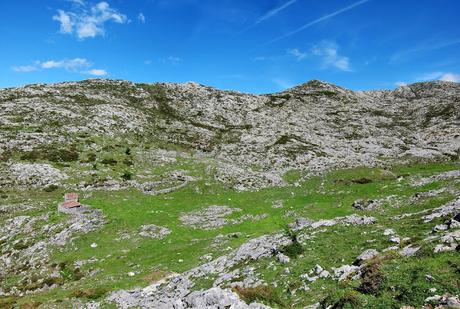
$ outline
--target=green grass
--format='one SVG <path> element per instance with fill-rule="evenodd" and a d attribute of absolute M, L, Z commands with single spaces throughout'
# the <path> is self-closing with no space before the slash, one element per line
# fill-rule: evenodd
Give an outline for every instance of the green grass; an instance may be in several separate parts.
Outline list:
<path fill-rule="evenodd" d="M 146 285 L 152 273 L 179 273 L 201 264 L 200 257 L 210 252 L 217 257 L 253 238 L 282 230 L 284 226 L 301 216 L 316 220 L 358 213 L 351 205 L 358 198 L 377 199 L 396 194 L 402 201 L 398 208 L 385 204 L 378 210 L 360 212 L 358 214 L 375 216 L 379 222 L 371 226 L 337 226 L 326 228 L 312 239 L 302 242 L 302 249 L 289 264 L 290 274 L 283 273 L 284 266 L 280 265 L 275 270 L 269 266 L 273 259 L 264 259 L 251 263 L 266 282 L 278 282 L 278 287 L 271 289 L 263 288 L 239 292 L 246 298 L 264 301 L 276 307 L 299 307 L 321 301 L 331 304 L 343 303 L 350 307 L 387 308 L 406 304 L 420 306 L 426 294 L 428 286 L 452 293 L 459 289 L 458 268 L 460 261 L 457 253 L 418 256 L 411 259 L 392 257 L 382 262 L 383 283 L 379 295 L 367 295 L 357 291 L 358 282 L 348 281 L 339 283 L 331 280 L 320 280 L 309 285 L 310 291 L 303 291 L 297 288 L 302 284 L 300 276 L 318 264 L 325 268 L 349 264 L 365 249 L 374 248 L 380 251 L 391 245 L 383 234 L 384 228 L 392 228 L 403 237 L 411 237 L 414 242 L 420 242 L 438 221 L 423 224 L 418 217 L 410 217 L 399 221 L 391 220 L 392 216 L 440 206 L 454 197 L 446 194 L 411 205 L 406 201 L 416 192 L 439 188 L 448 182 L 439 182 L 416 188 L 410 186 L 408 176 L 418 175 L 424 176 L 459 168 L 458 162 L 418 164 L 394 167 L 387 170 L 376 168 L 360 168 L 333 171 L 325 175 L 311 178 L 297 186 L 264 189 L 256 192 L 237 192 L 213 181 L 212 174 L 206 171 L 206 162 L 197 161 L 191 157 L 179 158 L 174 163 L 149 165 L 144 159 L 145 153 L 130 145 L 130 152 L 126 152 L 128 145 L 120 144 L 97 153 L 98 177 L 120 177 L 128 171 L 135 180 L 140 174 L 147 174 L 154 178 L 175 170 L 184 170 L 197 179 L 185 188 L 165 195 L 151 196 L 135 190 L 81 192 L 82 202 L 103 211 L 108 223 L 97 231 L 81 236 L 64 248 L 53 250 L 53 262 L 71 265 L 76 261 L 96 258 L 96 262 L 84 265 L 81 270 L 84 274 L 96 270 L 95 274 L 76 281 L 72 276 L 64 276 L 66 283 L 63 287 L 13 300 L 21 304 L 71 298 L 100 299 L 109 291 Z M 196 230 L 181 224 L 179 217 L 181 213 L 203 208 L 210 205 L 225 205 L 243 210 L 228 217 L 233 218 L 246 214 L 269 214 L 266 218 L 256 221 L 249 221 L 208 231 Z M 26 213 L 35 215 L 54 209 L 64 192 L 60 187 L 50 192 L 34 190 L 9 193 L 6 202 L 21 202 L 27 196 L 45 203 L 47 207 Z M 155 224 L 169 228 L 172 232 L 162 240 L 145 238 L 137 234 L 143 224 Z M 209 248 L 216 235 L 240 232 L 240 237 L 232 238 L 220 248 Z M 82 165 L 77 162 L 69 162 L 68 171 L 82 172 L 92 170 L 91 164 Z M 429 286 L 423 280 L 424 273 L 439 274 L 439 282 Z M 292 171 L 284 176 L 289 183 L 296 183 L 302 177 L 298 171 Z M 201 278 L 195 288 L 210 287 L 213 278 Z M 135 165 L 129 168 L 121 163 L 126 157 L 135 158 Z M 118 163 L 106 166 L 98 163 L 108 156 Z M 65 215 L 53 213 L 50 222 L 64 221 Z M 282 200 L 284 208 L 271 208 L 273 202 Z M 371 181 L 366 183 L 353 181 L 365 177 Z M 131 277 L 126 274 L 131 271 L 137 273 Z M 129 234 L 129 239 L 118 239 Z M 91 243 L 96 243 L 98 248 L 92 248 Z M 398 176 L 404 176 L 401 181 L 396 180 Z M 78 181 L 77 176 L 68 182 Z M 405 274 L 414 274 L 409 279 Z"/>

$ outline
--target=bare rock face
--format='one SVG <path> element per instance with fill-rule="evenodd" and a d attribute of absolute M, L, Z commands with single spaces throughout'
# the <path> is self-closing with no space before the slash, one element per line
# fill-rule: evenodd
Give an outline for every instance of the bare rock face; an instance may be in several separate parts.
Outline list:
<path fill-rule="evenodd" d="M 19 186 L 32 187 L 44 187 L 53 184 L 59 183 L 59 182 L 68 178 L 68 176 L 52 166 L 48 164 L 28 163 L 14 163 L 9 166 L 7 171 L 1 173 L 0 178 L 0 185 L 3 181 L 3 183 Z"/>
<path fill-rule="evenodd" d="M 123 137 L 129 142 L 138 137 L 164 145 L 175 145 L 205 154 L 215 160 L 214 178 L 239 190 L 250 190 L 285 185 L 283 174 L 292 169 L 301 170 L 306 177 L 335 168 L 382 165 L 389 161 L 401 163 L 411 157 L 426 159 L 458 157 L 460 151 L 459 112 L 460 84 L 450 82 L 432 82 L 411 84 L 394 90 L 356 92 L 318 81 L 312 81 L 279 93 L 255 95 L 219 90 L 194 83 L 178 84 L 163 83 L 151 84 L 136 84 L 124 81 L 102 80 L 87 81 L 46 85 L 33 85 L 17 88 L 0 90 L 0 125 L 18 131 L 11 135 L 11 130 L 0 130 L 0 156 L 7 159 L 10 151 L 31 151 L 47 146 L 72 144 L 78 136 L 89 134 L 102 137 Z"/>

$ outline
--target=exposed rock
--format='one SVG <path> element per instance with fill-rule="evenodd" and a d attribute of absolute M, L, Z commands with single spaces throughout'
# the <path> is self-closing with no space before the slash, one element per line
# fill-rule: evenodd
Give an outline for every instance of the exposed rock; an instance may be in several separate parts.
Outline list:
<path fill-rule="evenodd" d="M 344 280 L 353 275 L 353 277 L 357 277 L 356 278 L 360 275 L 359 274 L 360 267 L 352 265 L 344 265 L 337 268 L 333 268 L 334 276 L 334 277 L 340 281 Z"/>
<path fill-rule="evenodd" d="M 373 224 L 377 221 L 374 217 L 366 216 L 360 216 L 353 214 L 343 217 L 339 217 L 332 219 L 314 221 L 307 219 L 303 218 L 299 218 L 294 222 L 288 225 L 290 228 L 295 231 L 310 227 L 314 229 L 325 226 L 332 226 L 337 224 L 352 225 L 364 225 Z"/>
<path fill-rule="evenodd" d="M 435 190 L 430 190 L 426 192 L 418 192 L 413 195 L 410 200 L 411 203 L 415 203 L 421 199 L 429 198 L 434 197 L 438 195 L 447 191 L 447 188 L 443 188 Z"/>
<path fill-rule="evenodd" d="M 440 224 L 436 225 L 435 228 L 434 226 L 432 230 L 434 231 L 432 232 L 444 231 L 448 229 L 449 228 L 448 225 L 444 224 Z"/>
<path fill-rule="evenodd" d="M 395 231 L 392 229 L 385 229 L 384 233 L 382 234 L 386 236 L 393 235 L 395 234 Z"/>
<path fill-rule="evenodd" d="M 353 208 L 360 210 L 372 210 L 378 208 L 381 204 L 381 202 L 376 200 L 371 200 L 357 199 L 352 205 Z"/>
<path fill-rule="evenodd" d="M 460 243 L 460 229 L 455 231 L 447 233 L 447 234 L 441 237 L 441 242 L 448 244 L 456 244 Z"/>
<path fill-rule="evenodd" d="M 278 201 L 274 201 L 272 205 L 272 208 L 276 209 L 279 208 L 283 208 L 284 206 L 284 204 L 282 200 L 276 200 Z"/>
<path fill-rule="evenodd" d="M 354 262 L 358 265 L 361 264 L 365 261 L 371 259 L 375 257 L 379 254 L 377 250 L 373 249 L 368 249 L 363 252 L 356 258 L 356 262 Z"/>
<path fill-rule="evenodd" d="M 460 170 L 451 170 L 453 171 L 444 172 L 439 174 L 424 178 L 419 179 L 415 179 L 412 181 L 412 185 L 415 186 L 422 186 L 433 182 L 451 179 L 460 177 Z M 432 193 L 436 193 L 436 191 L 432 191 Z"/>
<path fill-rule="evenodd" d="M 421 247 L 415 247 L 411 245 L 408 245 L 399 251 L 399 254 L 404 257 L 408 257 L 412 256 L 416 254 L 420 248 Z"/>
<path fill-rule="evenodd" d="M 278 261 L 283 264 L 286 264 L 290 262 L 290 258 L 287 256 L 281 253 L 278 253 L 277 256 Z"/>
<path fill-rule="evenodd" d="M 0 263 L 2 266 L 0 270 L 0 277 L 7 277 L 13 275 L 19 275 L 23 278 L 23 282 L 41 279 L 43 283 L 44 280 L 55 274 L 59 277 L 59 270 L 51 269 L 49 265 L 51 249 L 56 246 L 61 247 L 67 244 L 80 235 L 93 231 L 101 227 L 106 222 L 100 210 L 91 209 L 83 214 L 69 216 L 67 220 L 54 224 L 47 224 L 50 214 L 46 213 L 42 215 L 34 217 L 26 216 L 20 216 L 7 220 L 5 224 L 0 231 L 1 248 Z M 41 286 L 37 284 L 33 286 L 36 292 L 51 288 L 56 288 L 58 285 L 46 286 L 44 282 Z M 23 292 L 13 288 L 5 292 L 6 295 L 18 295 Z"/>
<path fill-rule="evenodd" d="M 148 224 L 150 225 L 145 225 L 141 226 L 141 230 L 139 233 L 140 236 L 152 238 L 161 239 L 165 237 L 167 235 L 171 233 L 171 232 L 168 228 L 159 226 L 152 224 Z"/>
<path fill-rule="evenodd" d="M 224 235 L 220 234 L 215 237 L 211 245 L 212 248 L 215 248 L 223 245 L 229 241 L 234 238 L 239 238 L 242 234 L 239 232 L 234 232 L 236 233 L 231 233 Z"/>
<path fill-rule="evenodd" d="M 416 83 L 390 91 L 353 91 L 318 81 L 311 81 L 279 93 L 256 95 L 220 90 L 192 83 L 178 84 L 165 83 L 145 84 L 100 79 L 45 85 L 36 85 L 0 90 L 0 124 L 17 129 L 16 135 L 4 130 L 0 134 L 0 149 L 26 151 L 55 144 L 67 146 L 74 142 L 74 135 L 87 133 L 109 138 L 132 135 L 140 136 L 153 132 L 159 144 L 179 145 L 193 151 L 204 153 L 215 160 L 214 178 L 238 190 L 260 189 L 264 187 L 286 185 L 283 176 L 288 170 L 298 169 L 307 177 L 338 168 L 384 165 L 387 161 L 404 162 L 411 157 L 427 159 L 455 157 L 459 148 L 457 120 L 458 108 L 457 100 L 460 92 L 459 83 L 439 82 Z M 152 150 L 148 156 L 155 162 L 173 162 L 180 155 L 166 150 Z M 458 177 L 458 171 L 451 171 L 426 180 L 422 178 L 417 184 Z M 140 189 L 155 194 L 164 189 L 148 182 L 140 184 Z M 18 130 L 22 126 L 34 128 L 35 132 Z M 18 115 L 22 116 L 19 122 L 10 121 Z M 167 188 L 173 189 L 182 185 L 178 184 Z"/>
<path fill-rule="evenodd" d="M 431 214 L 423 216 L 422 219 L 424 219 L 424 222 L 429 222 L 436 218 L 444 217 L 460 211 L 460 198 L 457 198 L 457 199 L 442 206 L 437 208 L 433 209 Z"/>
<path fill-rule="evenodd" d="M 441 296 L 439 295 L 435 295 L 425 299 L 425 304 L 435 305 L 437 309 L 438 308 L 439 308 L 460 309 L 460 300 L 457 296 L 445 295 Z"/>
<path fill-rule="evenodd" d="M 48 164 L 28 163 L 14 163 L 9 166 L 9 173 L 0 173 L 0 186 L 2 183 L 10 183 L 15 185 L 31 187 L 44 187 L 53 184 L 58 184 L 59 182 L 68 178 L 68 176 L 57 169 Z"/>
<path fill-rule="evenodd" d="M 180 307 L 180 303 L 176 303 L 178 306 L 178 308 L 193 308 L 197 309 L 206 308 L 230 308 L 253 309 L 266 309 L 270 308 L 262 304 L 256 303 L 252 303 L 248 305 L 238 297 L 238 295 L 233 292 L 229 289 L 223 289 L 217 287 L 202 291 L 194 292 L 187 296 L 182 303 L 182 307 Z"/>
<path fill-rule="evenodd" d="M 218 228 L 229 223 L 229 219 L 224 218 L 234 212 L 242 211 L 238 208 L 231 208 L 227 206 L 210 206 L 203 209 L 181 214 L 180 218 L 181 222 L 185 225 L 190 226 L 196 229 L 203 229 L 208 230 Z"/>

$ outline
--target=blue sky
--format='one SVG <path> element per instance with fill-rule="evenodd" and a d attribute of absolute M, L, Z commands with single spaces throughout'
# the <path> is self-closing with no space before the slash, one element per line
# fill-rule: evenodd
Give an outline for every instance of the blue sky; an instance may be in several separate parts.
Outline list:
<path fill-rule="evenodd" d="M 394 88 L 401 84 L 436 79 L 460 82 L 460 1 L 456 0 L 203 0 L 112 0 L 100 1 L 80 0 L 0 1 L 0 31 L 2 38 L 0 53 L 0 87 L 9 87 L 32 83 L 46 83 L 99 77 L 130 80 L 137 82 L 181 82 L 194 81 L 223 89 L 230 89 L 254 93 L 276 92 L 312 79 L 318 79 L 356 90 Z"/>

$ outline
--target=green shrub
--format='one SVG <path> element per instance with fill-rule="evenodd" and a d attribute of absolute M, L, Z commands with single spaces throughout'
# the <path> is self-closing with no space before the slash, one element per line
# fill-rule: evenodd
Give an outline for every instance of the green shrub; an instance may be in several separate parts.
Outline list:
<path fill-rule="evenodd" d="M 362 301 L 359 296 L 361 295 L 357 291 L 350 289 L 336 289 L 334 292 L 330 294 L 324 299 L 320 302 L 320 308 L 332 308 L 336 309 L 351 308 L 356 308 L 362 306 Z"/>
<path fill-rule="evenodd" d="M 97 157 L 95 153 L 88 153 L 87 156 L 87 160 L 85 161 L 90 162 L 95 162 Z"/>
<path fill-rule="evenodd" d="M 104 288 L 89 288 L 85 289 L 78 289 L 74 291 L 73 290 L 72 297 L 92 299 L 90 300 L 98 299 L 104 296 L 107 292 L 108 291 Z"/>
<path fill-rule="evenodd" d="M 20 156 L 20 158 L 21 160 L 33 162 L 42 158 L 42 156 L 39 151 L 35 150 L 31 150 L 33 151 L 23 152 Z"/>
<path fill-rule="evenodd" d="M 360 177 L 362 178 L 352 179 L 353 184 L 354 183 L 361 184 L 366 184 L 374 182 L 370 179 L 365 177 Z"/>
<path fill-rule="evenodd" d="M 122 161 L 123 163 L 124 164 L 128 166 L 132 166 L 134 164 L 133 161 L 127 158 L 126 158 Z"/>
<path fill-rule="evenodd" d="M 285 228 L 285 232 L 287 236 L 291 239 L 291 244 L 289 244 L 281 248 L 280 251 L 291 258 L 295 258 L 302 254 L 303 254 L 304 250 L 303 246 L 299 243 L 297 238 L 298 234 L 298 233 L 286 226 Z"/>
<path fill-rule="evenodd" d="M 21 160 L 29 161 L 33 162 L 39 160 L 47 160 L 53 162 L 71 162 L 79 160 L 79 154 L 75 147 L 72 146 L 67 148 L 61 148 L 56 145 L 42 145 L 42 146 L 27 152 L 23 152 L 20 156 Z"/>
<path fill-rule="evenodd" d="M 46 159 L 47 159 L 52 162 L 70 162 L 77 161 L 79 158 L 79 154 L 75 148 L 71 147 L 72 148 L 64 149 L 49 149 L 47 153 L 46 154 Z"/>
<path fill-rule="evenodd" d="M 130 171 L 126 171 L 122 174 L 121 178 L 125 181 L 131 180 L 133 175 Z"/>
<path fill-rule="evenodd" d="M 276 292 L 272 287 L 265 285 L 258 285 L 260 286 L 250 287 L 245 288 L 243 287 L 237 286 L 233 288 L 233 291 L 237 293 L 242 299 L 248 303 L 259 301 L 263 301 L 270 304 L 275 304 L 280 306 L 285 307 L 284 303 Z"/>
<path fill-rule="evenodd" d="M 381 265 L 379 261 L 375 261 L 370 263 L 363 267 L 361 276 L 362 280 L 361 285 L 356 289 L 360 292 L 366 294 L 378 295 L 380 293 L 380 289 L 384 279 L 384 277 L 381 271 Z"/>
<path fill-rule="evenodd" d="M 46 192 L 52 192 L 58 189 L 60 187 L 56 186 L 58 185 L 52 184 L 48 186 L 43 189 Z"/>
<path fill-rule="evenodd" d="M 118 161 L 112 158 L 104 158 L 101 162 L 102 164 L 114 166 L 115 165 L 117 165 Z"/>

